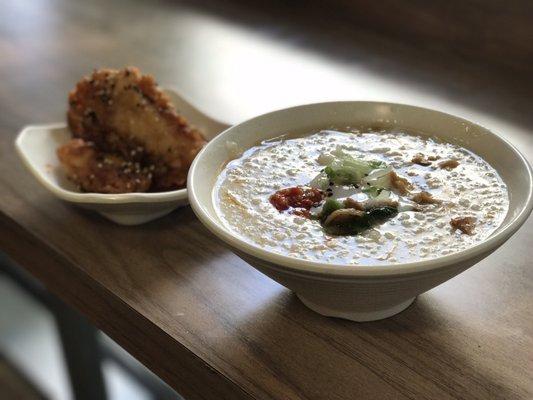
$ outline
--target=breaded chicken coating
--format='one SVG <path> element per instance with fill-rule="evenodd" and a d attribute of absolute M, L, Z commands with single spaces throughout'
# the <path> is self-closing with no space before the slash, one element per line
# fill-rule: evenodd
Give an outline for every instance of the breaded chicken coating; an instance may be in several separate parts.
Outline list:
<path fill-rule="evenodd" d="M 99 151 L 117 154 L 126 160 L 139 163 L 144 167 L 149 168 L 153 175 L 149 190 L 154 191 L 170 190 L 185 187 L 187 173 L 193 159 L 206 142 L 199 131 L 191 127 L 183 117 L 179 116 L 168 98 L 158 87 L 153 77 L 141 74 L 137 68 L 129 67 L 122 70 L 103 69 L 97 70 L 80 81 L 69 95 L 69 108 L 67 116 L 68 124 L 74 137 L 93 143 Z"/>
<path fill-rule="evenodd" d="M 152 181 L 152 175 L 147 168 L 141 169 L 139 163 L 128 161 L 118 155 L 105 153 L 98 151 L 93 142 L 86 142 L 81 139 L 73 139 L 66 144 L 60 147 L 57 152 L 58 157 L 66 172 L 68 178 L 77 184 L 82 191 L 90 192 L 109 193 L 144 192 L 150 188 Z"/>

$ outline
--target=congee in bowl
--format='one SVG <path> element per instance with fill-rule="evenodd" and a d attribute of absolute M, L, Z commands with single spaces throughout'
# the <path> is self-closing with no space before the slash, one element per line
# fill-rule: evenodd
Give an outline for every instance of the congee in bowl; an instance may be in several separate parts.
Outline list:
<path fill-rule="evenodd" d="M 509 202 L 507 187 L 494 168 L 479 156 L 461 146 L 444 142 L 436 138 L 424 137 L 401 130 L 348 130 L 344 131 L 322 130 L 298 137 L 288 135 L 261 142 L 227 164 L 218 178 L 213 193 L 216 211 L 227 228 L 246 241 L 273 252 L 305 260 L 348 265 L 378 265 L 426 260 L 464 250 L 485 240 L 502 222 L 508 210 Z M 233 151 L 235 146 L 229 143 L 228 148 Z"/>
<path fill-rule="evenodd" d="M 480 125 L 445 113 L 413 106 L 379 102 L 344 101 L 303 105 L 276 111 L 256 117 L 229 128 L 207 144 L 193 161 L 188 177 L 189 198 L 192 208 L 202 223 L 248 264 L 294 292 L 305 305 L 323 315 L 366 321 L 389 317 L 408 307 L 417 296 L 457 275 L 487 257 L 506 241 L 527 219 L 533 208 L 532 170 L 524 156 L 508 142 Z"/>

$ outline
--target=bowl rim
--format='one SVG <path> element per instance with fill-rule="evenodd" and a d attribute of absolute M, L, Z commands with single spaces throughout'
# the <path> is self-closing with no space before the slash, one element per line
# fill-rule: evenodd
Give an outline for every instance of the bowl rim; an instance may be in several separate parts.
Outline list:
<path fill-rule="evenodd" d="M 229 245 L 241 252 L 269 263 L 273 263 L 278 268 L 295 273 L 310 275 L 317 275 L 340 278 L 392 276 L 399 275 L 411 275 L 451 266 L 482 256 L 486 253 L 494 250 L 506 241 L 526 220 L 533 209 L 533 170 L 524 155 L 512 144 L 506 139 L 479 124 L 445 112 L 407 104 L 375 101 L 328 101 L 330 102 L 310 103 L 276 110 L 253 117 L 228 128 L 207 144 L 196 156 L 189 170 L 187 184 L 189 199 L 192 209 L 203 224 L 213 233 Z M 459 252 L 427 260 L 371 266 L 367 266 L 344 264 L 335 264 L 317 261 L 311 261 L 285 255 L 266 250 L 238 236 L 209 215 L 197 193 L 195 176 L 211 146 L 215 146 L 225 139 L 228 132 L 259 119 L 267 120 L 275 117 L 277 113 L 294 111 L 310 107 L 330 106 L 335 105 L 363 105 L 386 106 L 409 108 L 417 112 L 432 112 L 481 129 L 494 136 L 506 145 L 522 163 L 526 171 L 529 182 L 526 204 L 511 220 L 505 227 L 482 242 Z M 212 201 L 213 196 L 209 196 L 208 201 Z"/>
<path fill-rule="evenodd" d="M 187 199 L 187 188 L 163 192 L 151 192 L 147 193 L 143 192 L 114 194 L 88 193 L 76 192 L 71 190 L 65 189 L 45 178 L 43 169 L 35 166 L 31 161 L 31 159 L 24 149 L 23 143 L 25 138 L 31 131 L 40 130 L 65 129 L 67 126 L 65 122 L 59 123 L 51 123 L 39 125 L 30 125 L 26 126 L 20 131 L 15 140 L 15 149 L 26 167 L 38 181 L 42 185 L 59 198 L 72 203 L 85 204 L 129 204 L 152 203 L 162 203 L 178 201 Z"/>

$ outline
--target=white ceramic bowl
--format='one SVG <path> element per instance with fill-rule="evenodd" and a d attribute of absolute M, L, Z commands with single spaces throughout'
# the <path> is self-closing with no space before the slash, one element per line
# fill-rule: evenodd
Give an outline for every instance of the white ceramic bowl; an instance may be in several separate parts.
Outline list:
<path fill-rule="evenodd" d="M 481 126 L 457 117 L 432 110 L 406 105 L 372 102 L 334 102 L 307 105 L 276 111 L 249 120 L 228 129 L 213 140 L 199 153 L 189 172 L 188 183 L 190 203 L 195 213 L 205 226 L 221 239 L 238 255 L 254 267 L 281 284 L 294 291 L 307 306 L 321 314 L 359 321 L 377 320 L 394 315 L 409 306 L 416 296 L 442 283 L 465 270 L 487 256 L 500 246 L 523 224 L 533 208 L 532 191 L 532 170 L 524 157 L 510 143 Z M 243 149 L 248 149 L 261 141 L 289 133 L 307 133 L 324 129 L 345 129 L 349 127 L 387 127 L 391 126 L 428 136 L 435 136 L 445 141 L 461 145 L 480 155 L 496 169 L 508 186 L 510 197 L 509 211 L 502 225 L 485 241 L 464 251 L 425 261 L 377 266 L 338 265 L 307 261 L 270 252 L 239 237 L 223 225 L 214 208 L 212 192 L 217 177 L 228 158 L 225 142 L 234 141 Z"/>
<path fill-rule="evenodd" d="M 116 223 L 126 225 L 135 225 L 147 222 L 167 214 L 177 208 L 188 204 L 187 189 L 153 193 L 133 193 L 115 194 L 83 193 L 78 191 L 74 184 L 67 180 L 57 158 L 56 153 L 57 148 L 72 138 L 65 123 L 55 123 L 57 124 L 39 125 L 25 127 L 19 134 L 15 142 L 16 150 L 26 166 L 39 182 L 60 199 L 97 212 Z M 229 126 L 212 118 L 201 112 L 182 96 L 172 90 L 166 90 L 177 110 L 204 133 L 205 137 L 209 140 Z"/>

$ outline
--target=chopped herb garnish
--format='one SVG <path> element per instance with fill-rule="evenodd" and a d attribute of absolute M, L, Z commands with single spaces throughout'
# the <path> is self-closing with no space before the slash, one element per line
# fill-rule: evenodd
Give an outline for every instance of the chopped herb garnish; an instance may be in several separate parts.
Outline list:
<path fill-rule="evenodd" d="M 311 219 L 318 220 L 326 232 L 335 235 L 356 235 L 397 215 L 398 211 L 398 203 L 389 200 L 389 196 L 390 192 L 386 190 L 386 184 L 390 179 L 390 169 L 382 161 L 366 161 L 355 158 L 341 151 L 337 151 L 334 158 L 330 157 L 330 161 L 309 184 L 311 188 L 319 189 L 325 199 L 320 212 L 312 214 L 308 212 L 306 216 Z M 362 192 L 366 193 L 371 198 L 364 203 L 355 201 L 342 203 L 332 197 L 334 185 L 352 186 L 356 188 L 363 186 Z"/>
<path fill-rule="evenodd" d="M 331 213 L 344 207 L 343 206 L 339 201 L 329 198 L 327 198 L 322 208 L 322 210 L 320 214 L 320 218 L 321 220 L 325 220 Z"/>
<path fill-rule="evenodd" d="M 375 198 L 376 197 L 382 192 L 383 188 L 374 186 L 369 186 L 371 187 L 366 187 L 362 189 L 362 192 L 366 194 L 371 198 Z"/>
<path fill-rule="evenodd" d="M 330 213 L 327 218 L 321 219 L 324 230 L 328 233 L 334 235 L 357 235 L 374 226 L 382 223 L 398 214 L 398 207 L 389 206 L 385 205 L 372 208 L 365 211 L 361 211 L 348 208 L 344 208 L 336 210 Z"/>
<path fill-rule="evenodd" d="M 385 168 L 386 166 L 384 162 L 380 161 L 370 161 L 368 162 L 372 169 L 376 169 Z"/>
<path fill-rule="evenodd" d="M 383 168 L 385 164 L 379 161 L 367 161 L 359 160 L 347 154 L 343 154 L 342 156 L 336 158 L 325 167 L 324 171 L 332 183 L 342 185 L 355 185 L 357 184 L 374 169 Z"/>

